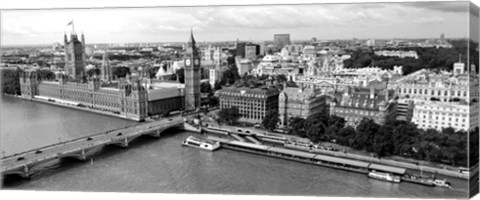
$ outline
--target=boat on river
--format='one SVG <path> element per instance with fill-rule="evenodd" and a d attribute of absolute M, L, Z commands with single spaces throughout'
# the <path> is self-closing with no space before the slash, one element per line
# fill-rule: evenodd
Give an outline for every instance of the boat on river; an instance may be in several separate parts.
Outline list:
<path fill-rule="evenodd" d="M 213 151 L 221 147 L 220 142 L 211 140 L 204 138 L 197 137 L 193 136 L 189 136 L 189 137 L 185 139 L 182 143 L 184 145 L 197 148 Z"/>
<path fill-rule="evenodd" d="M 369 177 L 372 178 L 376 179 L 390 182 L 399 183 L 401 180 L 400 176 L 397 176 L 390 173 L 379 172 L 375 171 L 370 171 L 368 174 Z"/>
<path fill-rule="evenodd" d="M 434 179 L 426 177 L 419 176 L 413 175 L 409 175 L 407 174 L 403 176 L 402 175 L 401 180 L 408 182 L 410 182 L 423 185 L 430 186 L 435 186 L 434 181 Z"/>

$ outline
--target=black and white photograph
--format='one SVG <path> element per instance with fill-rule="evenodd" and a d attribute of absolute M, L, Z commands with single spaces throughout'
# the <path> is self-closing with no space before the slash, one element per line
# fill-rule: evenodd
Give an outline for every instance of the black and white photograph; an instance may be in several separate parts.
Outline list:
<path fill-rule="evenodd" d="M 280 197 L 363 198 L 466 199 L 475 197 L 479 190 L 479 40 L 480 36 L 479 1 L 329 2 L 262 1 L 234 2 L 207 1 L 203 2 L 139 2 L 122 0 L 101 6 L 92 3 L 34 4 L 13 4 L 0 7 L 0 69 L 1 73 L 0 128 L 0 190 L 11 198 L 24 192 L 39 191 L 47 196 L 62 193 L 63 199 L 82 193 L 128 195 L 135 194 L 185 195 L 188 199 L 203 195 L 221 195 L 214 199 L 254 197 L 258 199 Z"/>

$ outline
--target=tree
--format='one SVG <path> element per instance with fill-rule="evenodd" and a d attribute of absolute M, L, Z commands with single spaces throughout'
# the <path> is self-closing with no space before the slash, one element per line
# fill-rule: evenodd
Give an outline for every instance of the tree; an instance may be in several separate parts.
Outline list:
<path fill-rule="evenodd" d="M 218 98 L 214 96 L 210 96 L 209 99 L 209 106 L 214 107 L 218 106 L 219 104 L 219 100 Z"/>
<path fill-rule="evenodd" d="M 237 79 L 241 78 L 240 77 L 238 73 L 238 70 L 236 66 L 235 65 L 231 65 L 227 70 L 223 72 L 221 82 L 222 85 L 230 84 L 230 85 L 235 83 Z"/>
<path fill-rule="evenodd" d="M 95 75 L 100 75 L 100 69 L 96 68 L 92 68 L 88 70 L 87 69 L 87 74 L 90 78 L 91 77 Z"/>
<path fill-rule="evenodd" d="M 279 119 L 279 114 L 277 110 L 270 110 L 263 119 L 262 121 L 262 125 L 269 130 L 272 131 L 276 128 L 280 120 Z"/>
<path fill-rule="evenodd" d="M 131 74 L 130 69 L 131 68 L 121 66 L 119 67 L 113 67 L 112 70 L 112 74 L 117 77 L 120 78 L 125 78 L 127 74 Z"/>
<path fill-rule="evenodd" d="M 287 77 L 283 74 L 280 74 L 276 76 L 275 79 L 279 82 L 284 82 L 288 81 Z"/>
<path fill-rule="evenodd" d="M 1 84 L 2 92 L 7 94 L 16 95 L 21 95 L 19 75 L 23 71 L 19 68 L 15 69 L 2 69 L 1 72 Z"/>
<path fill-rule="evenodd" d="M 308 127 L 319 122 L 323 123 L 324 125 L 328 125 L 328 120 L 329 122 L 330 117 L 325 107 L 324 110 L 324 111 L 317 113 L 308 117 L 307 116 L 305 127 Z"/>
<path fill-rule="evenodd" d="M 214 84 L 214 90 L 218 90 L 222 89 L 222 87 L 219 81 L 216 81 Z"/>
<path fill-rule="evenodd" d="M 289 132 L 289 134 L 294 135 L 296 135 L 300 137 L 306 137 L 305 128 L 304 130 L 305 123 L 305 119 L 304 119 L 300 117 L 294 117 L 290 118 L 288 123 L 290 127 Z"/>
<path fill-rule="evenodd" d="M 358 126 L 356 130 L 357 134 L 355 138 L 355 141 L 352 147 L 356 149 L 366 149 L 366 147 L 370 147 L 373 143 L 373 139 L 375 135 L 375 134 L 380 127 L 380 125 L 376 124 L 373 119 L 365 118 L 363 118 Z"/>
<path fill-rule="evenodd" d="M 393 153 L 397 155 L 408 155 L 412 153 L 412 149 L 413 145 L 415 142 L 415 138 L 419 136 L 419 132 L 415 124 L 408 122 L 409 123 L 401 124 L 399 125 L 394 128 L 392 132 L 392 138 L 395 143 L 395 147 L 394 148 Z"/>
<path fill-rule="evenodd" d="M 38 76 L 37 76 L 39 80 L 51 80 L 55 79 L 55 74 L 51 71 L 47 69 L 40 69 L 36 71 Z"/>
<path fill-rule="evenodd" d="M 365 149 L 369 151 L 375 152 L 380 157 L 384 156 L 393 152 L 394 145 L 392 140 L 391 139 L 392 132 L 395 127 L 391 125 L 382 125 L 377 131 L 373 137 L 373 144 Z"/>
<path fill-rule="evenodd" d="M 324 134 L 326 129 L 324 124 L 321 122 L 320 122 L 312 125 L 313 126 L 306 127 L 306 134 L 310 141 L 314 143 L 318 143 Z"/>
<path fill-rule="evenodd" d="M 337 143 L 341 144 L 342 145 L 351 146 L 354 139 L 356 135 L 356 132 L 354 128 L 350 126 L 347 126 L 342 128 L 338 131 L 337 138 Z"/>
<path fill-rule="evenodd" d="M 206 82 L 202 82 L 200 85 L 200 92 L 203 93 L 208 93 L 212 92 L 212 91 L 210 83 Z"/>
<path fill-rule="evenodd" d="M 330 126 L 334 125 L 340 128 L 343 128 L 344 127 L 346 122 L 344 118 L 343 117 L 335 116 L 337 115 L 332 115 L 328 120 L 328 125 Z"/>
<path fill-rule="evenodd" d="M 221 109 L 218 113 L 218 123 L 224 123 L 230 125 L 232 125 L 236 123 L 240 117 L 239 110 L 235 107 L 230 107 L 232 108 L 227 108 Z"/>
<path fill-rule="evenodd" d="M 177 69 L 175 75 L 176 73 L 176 77 L 177 77 L 179 82 L 181 83 L 185 83 L 185 72 L 184 68 L 179 68 L 181 69 Z"/>

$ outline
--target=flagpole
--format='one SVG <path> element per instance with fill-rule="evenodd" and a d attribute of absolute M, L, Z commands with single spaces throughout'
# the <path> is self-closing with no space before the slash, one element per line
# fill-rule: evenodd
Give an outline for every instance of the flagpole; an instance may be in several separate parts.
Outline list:
<path fill-rule="evenodd" d="M 72 19 L 72 28 L 73 34 L 75 34 L 76 35 L 74 27 L 74 23 Z"/>

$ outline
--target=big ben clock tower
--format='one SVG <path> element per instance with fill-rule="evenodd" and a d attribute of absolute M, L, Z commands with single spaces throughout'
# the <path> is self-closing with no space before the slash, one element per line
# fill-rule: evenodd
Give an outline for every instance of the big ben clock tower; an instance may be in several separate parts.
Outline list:
<path fill-rule="evenodd" d="M 193 35 L 193 31 L 191 31 L 191 35 L 189 41 L 187 45 L 187 50 L 184 58 L 185 66 L 185 110 L 189 111 L 194 110 L 200 107 L 200 57 L 198 51 L 196 47 L 195 40 Z"/>

